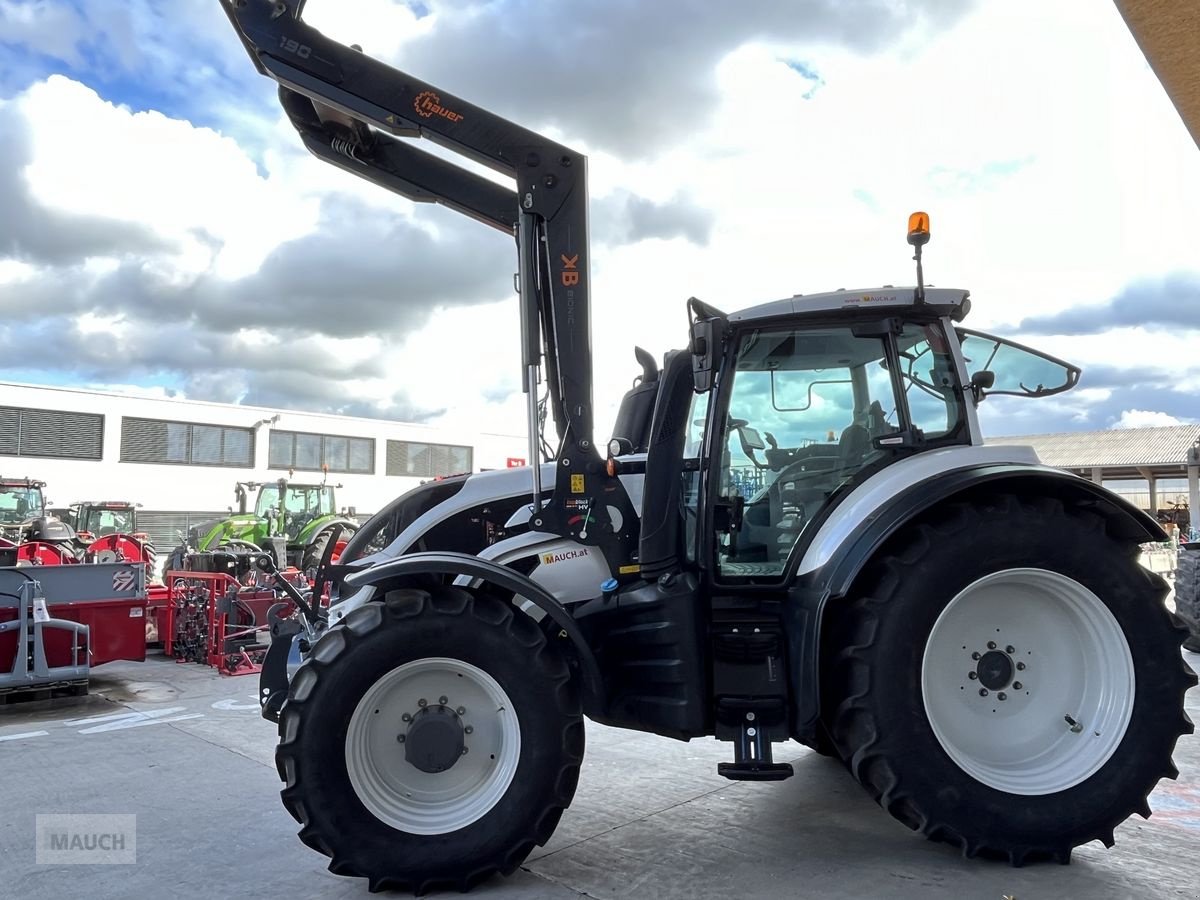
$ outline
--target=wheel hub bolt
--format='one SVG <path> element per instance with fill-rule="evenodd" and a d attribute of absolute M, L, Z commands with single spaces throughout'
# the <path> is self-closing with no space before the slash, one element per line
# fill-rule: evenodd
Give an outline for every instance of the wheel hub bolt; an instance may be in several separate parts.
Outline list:
<path fill-rule="evenodd" d="M 447 704 L 447 697 L 442 695 L 439 699 L 439 705 L 444 706 Z"/>
<path fill-rule="evenodd" d="M 997 648 L 997 644 L 993 641 L 989 641 L 987 644 L 987 648 L 990 650 L 994 650 Z"/>
<path fill-rule="evenodd" d="M 418 706 L 422 708 L 426 707 L 428 705 L 426 699 L 422 698 L 418 700 Z"/>
<path fill-rule="evenodd" d="M 402 722 L 408 723 L 412 721 L 412 716 L 405 712 L 402 716 Z"/>
<path fill-rule="evenodd" d="M 977 661 L 981 658 L 981 654 L 977 651 L 976 651 L 971 654 L 972 660 Z"/>
<path fill-rule="evenodd" d="M 398 734 L 397 737 L 397 742 L 400 743 L 404 743 L 407 737 L 403 734 Z"/>
<path fill-rule="evenodd" d="M 1022 671 L 1026 669 L 1026 664 L 1023 662 L 1017 662 L 1016 667 L 1018 670 Z"/>
<path fill-rule="evenodd" d="M 468 752 L 468 747 L 464 746 L 461 751 L 461 755 L 466 755 Z"/>
<path fill-rule="evenodd" d="M 977 672 L 971 670 L 968 674 L 969 680 L 977 680 L 978 676 Z"/>
<path fill-rule="evenodd" d="M 464 733 L 469 735 L 473 733 L 473 726 L 468 725 L 464 727 Z"/>
<path fill-rule="evenodd" d="M 1007 645 L 1005 649 L 1005 650 L 1008 654 L 1012 654 L 1015 652 L 1015 648 L 1011 645 Z"/>
<path fill-rule="evenodd" d="M 1007 694 L 1004 692 L 1000 692 L 998 695 L 998 699 L 1001 701 L 1005 701 L 1007 698 Z"/>
<path fill-rule="evenodd" d="M 456 713 L 461 716 L 465 714 L 466 710 L 465 711 L 465 707 L 460 706 L 456 708 Z"/>
<path fill-rule="evenodd" d="M 979 691 L 979 696 L 984 697 L 988 696 L 989 691 L 985 688 L 980 688 Z"/>
<path fill-rule="evenodd" d="M 1015 690 L 1019 690 L 1023 689 L 1023 684 L 1018 681 L 1013 683 L 1013 687 Z"/>

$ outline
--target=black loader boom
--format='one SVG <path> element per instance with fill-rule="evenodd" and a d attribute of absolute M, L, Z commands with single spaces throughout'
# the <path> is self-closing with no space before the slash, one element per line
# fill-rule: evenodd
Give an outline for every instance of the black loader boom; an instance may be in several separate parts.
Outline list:
<path fill-rule="evenodd" d="M 517 243 L 523 383 L 528 400 L 531 462 L 540 458 L 541 429 L 537 393 L 543 370 L 559 441 L 554 483 L 548 504 L 544 502 L 540 467 L 533 464 L 535 527 L 604 549 L 614 569 L 629 563 L 636 552 L 637 516 L 619 478 L 609 474 L 594 439 L 590 318 L 590 260 L 586 158 L 579 153 L 328 38 L 301 20 L 303 1 L 223 0 L 224 8 L 259 71 L 280 83 L 280 101 L 307 148 L 319 158 L 414 201 L 439 203 L 513 235 Z M 514 187 L 508 188 L 414 146 L 413 138 L 425 138 L 513 179 Z M 620 529 L 614 529 L 611 510 L 617 510 Z"/>

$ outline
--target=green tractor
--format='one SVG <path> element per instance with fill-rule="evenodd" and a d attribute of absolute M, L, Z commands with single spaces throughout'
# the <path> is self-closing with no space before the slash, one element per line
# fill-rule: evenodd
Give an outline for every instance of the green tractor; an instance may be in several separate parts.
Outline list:
<path fill-rule="evenodd" d="M 235 489 L 239 511 L 227 518 L 199 524 L 189 529 L 187 544 L 198 552 L 227 551 L 271 552 L 280 568 L 295 566 L 311 577 L 331 540 L 335 541 L 333 559 L 337 558 L 346 541 L 359 528 L 352 508 L 338 513 L 333 484 L 302 484 L 280 479 L 272 482 L 238 482 Z M 253 512 L 247 511 L 250 491 L 257 491 Z"/>

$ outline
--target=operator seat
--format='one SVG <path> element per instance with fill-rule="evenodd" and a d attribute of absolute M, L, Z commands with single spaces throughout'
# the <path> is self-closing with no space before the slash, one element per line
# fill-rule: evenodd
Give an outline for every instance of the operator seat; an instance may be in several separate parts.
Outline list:
<path fill-rule="evenodd" d="M 861 463 L 862 459 L 871 447 L 871 436 L 867 428 L 853 421 L 840 435 L 838 446 L 839 467 L 844 469 L 856 467 Z"/>

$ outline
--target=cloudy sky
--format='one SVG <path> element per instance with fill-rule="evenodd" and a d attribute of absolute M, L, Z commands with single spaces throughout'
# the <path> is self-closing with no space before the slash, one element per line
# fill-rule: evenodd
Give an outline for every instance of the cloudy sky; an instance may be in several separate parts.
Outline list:
<path fill-rule="evenodd" d="M 1085 370 L 1078 390 L 1043 402 L 994 398 L 983 406 L 984 429 L 994 435 L 1200 420 L 1200 155 L 1112 5 L 1071 0 L 760 0 L 739 4 L 676 0 L 308 0 L 305 19 L 330 35 L 588 153 L 591 163 L 597 423 L 602 436 L 636 369 L 635 342 L 658 354 L 685 343 L 685 299 L 693 294 L 728 311 L 795 293 L 912 282 L 903 231 L 908 211 L 929 210 L 934 234 L 925 256 L 928 281 L 973 291 L 972 327 L 998 330 L 1076 362 Z M 277 105 L 274 84 L 256 73 L 216 0 L 0 0 L 0 380 L 96 387 L 519 431 L 522 418 L 511 239 L 438 207 L 415 206 L 309 157 Z"/>

